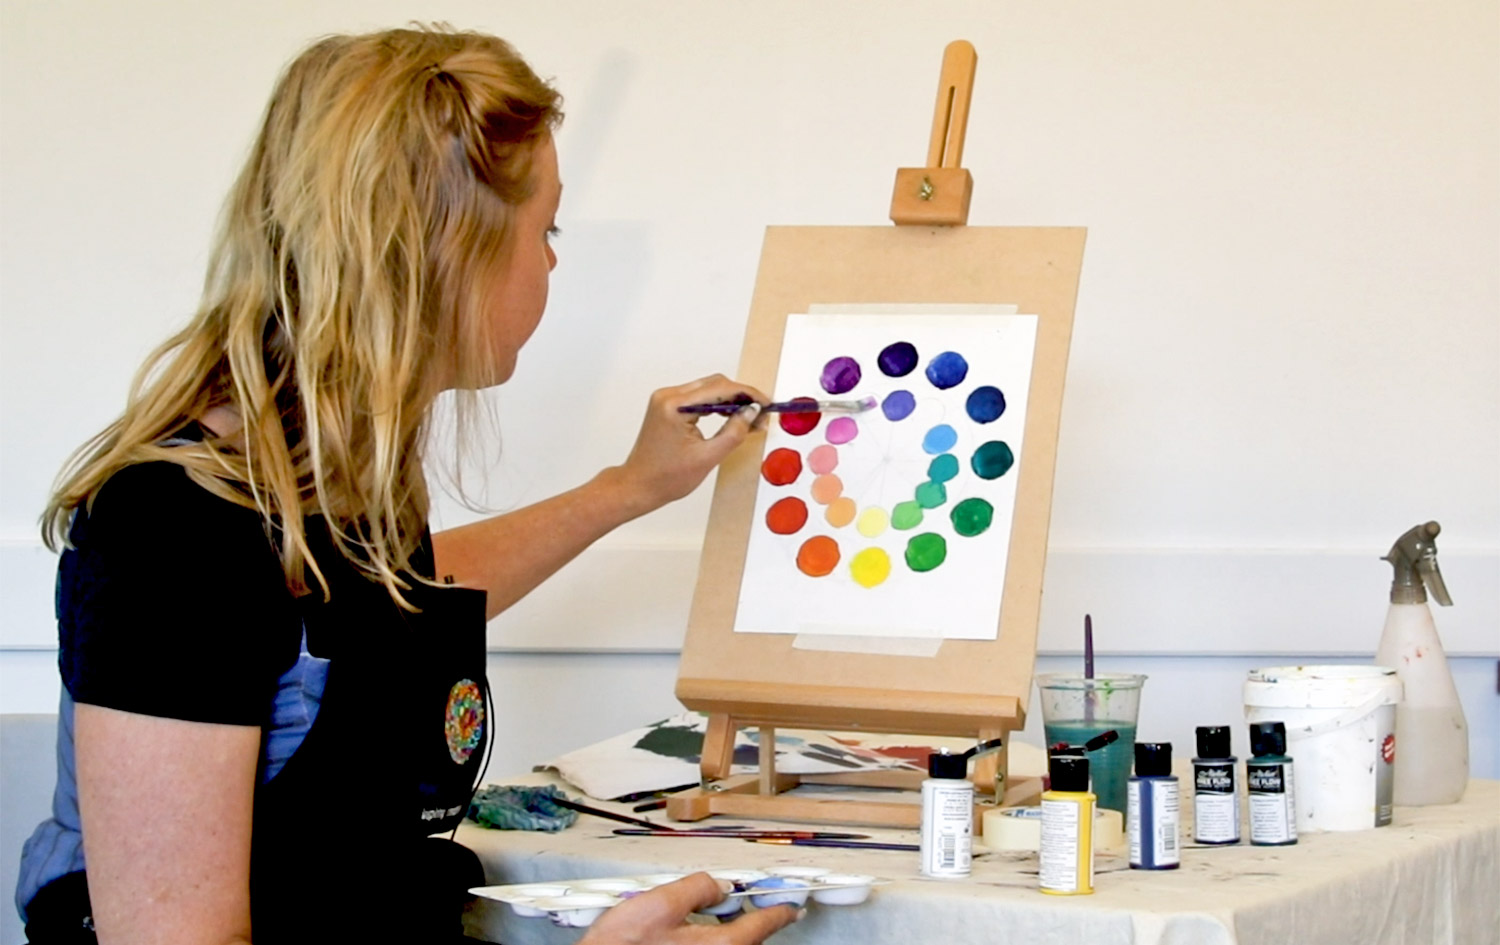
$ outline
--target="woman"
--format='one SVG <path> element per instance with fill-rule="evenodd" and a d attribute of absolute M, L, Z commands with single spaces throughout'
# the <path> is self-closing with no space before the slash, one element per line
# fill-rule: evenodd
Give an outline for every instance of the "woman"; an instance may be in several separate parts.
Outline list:
<path fill-rule="evenodd" d="M 430 834 L 454 830 L 466 809 L 489 737 L 484 688 L 484 624 L 613 527 L 689 493 L 748 433 L 765 395 L 719 376 L 656 392 L 630 457 L 571 492 L 505 515 L 430 536 L 422 460 L 431 405 L 447 389 L 464 405 L 477 389 L 505 382 L 542 314 L 555 257 L 549 242 L 561 192 L 553 136 L 560 100 L 503 41 L 483 35 L 421 29 L 324 39 L 296 59 L 278 83 L 248 163 L 231 194 L 200 313 L 144 367 L 122 417 L 79 450 L 43 519 L 47 537 L 61 555 L 58 602 L 63 697 L 56 813 L 27 843 L 18 895 L 36 941 L 137 942 L 340 941 L 369 921 L 383 941 L 433 942 L 457 936 L 465 889 L 484 880 L 472 853 Z M 683 924 L 685 916 L 723 893 L 702 873 L 621 906 L 589 934 L 590 941 L 759 941 L 795 917 L 788 907 L 762 911 L 716 931 Z M 677 406 L 746 394 L 756 401 L 706 439 Z"/>

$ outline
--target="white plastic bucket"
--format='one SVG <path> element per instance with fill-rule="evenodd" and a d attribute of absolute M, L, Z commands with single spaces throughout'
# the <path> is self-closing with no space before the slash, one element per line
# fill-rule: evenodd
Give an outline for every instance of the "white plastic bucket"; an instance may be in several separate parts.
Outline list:
<path fill-rule="evenodd" d="M 1396 705 L 1402 699 L 1402 685 L 1392 668 L 1366 665 L 1311 665 L 1274 667 L 1252 670 L 1244 686 L 1245 715 L 1248 723 L 1280 721 L 1286 726 L 1288 755 L 1293 759 L 1297 826 L 1299 831 L 1351 831 L 1390 824 L 1395 752 Z"/>

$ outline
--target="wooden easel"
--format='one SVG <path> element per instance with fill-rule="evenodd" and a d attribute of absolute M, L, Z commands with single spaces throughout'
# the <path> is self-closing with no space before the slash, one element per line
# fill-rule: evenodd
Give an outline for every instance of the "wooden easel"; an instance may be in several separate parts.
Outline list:
<path fill-rule="evenodd" d="M 774 769 L 776 727 L 964 737 L 983 742 L 1023 728 L 1033 667 L 1063 384 L 1085 234 L 1081 228 L 973 228 L 966 226 L 973 180 L 960 165 L 976 61 L 972 45 L 957 40 L 945 51 L 927 167 L 898 169 L 890 214 L 896 227 L 768 227 L 739 369 L 740 379 L 769 391 L 775 380 L 787 315 L 820 303 L 1013 303 L 1039 319 L 998 634 L 994 640 L 944 640 L 930 658 L 798 649 L 794 634 L 746 634 L 733 631 L 764 442 L 763 433 L 735 453 L 719 472 L 675 694 L 686 707 L 710 714 L 701 763 L 704 786 L 668 799 L 667 814 L 680 821 L 724 814 L 772 819 L 914 827 L 921 821 L 918 805 L 875 800 L 813 799 L 786 793 L 801 783 L 835 783 L 853 786 L 915 788 L 924 775 L 907 771 L 813 777 L 781 774 Z M 1007 784 L 1004 750 L 976 761 L 973 779 L 980 790 L 1010 804 L 1038 787 Z M 736 731 L 760 728 L 759 774 L 730 776 Z"/>

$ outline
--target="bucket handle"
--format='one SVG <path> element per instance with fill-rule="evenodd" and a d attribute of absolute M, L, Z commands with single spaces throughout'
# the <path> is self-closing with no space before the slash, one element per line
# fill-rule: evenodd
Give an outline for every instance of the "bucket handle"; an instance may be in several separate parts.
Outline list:
<path fill-rule="evenodd" d="M 1345 710 L 1336 716 L 1306 725 L 1288 729 L 1288 735 L 1305 736 L 1318 736 L 1344 727 L 1359 721 L 1376 708 L 1386 703 L 1386 695 L 1382 692 L 1378 692 L 1363 703 Z"/>

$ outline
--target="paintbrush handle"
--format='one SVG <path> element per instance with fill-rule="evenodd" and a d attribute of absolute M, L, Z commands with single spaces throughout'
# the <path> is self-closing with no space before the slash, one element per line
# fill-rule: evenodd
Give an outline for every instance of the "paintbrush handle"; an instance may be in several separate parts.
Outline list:
<path fill-rule="evenodd" d="M 649 821 L 611 812 L 557 797 L 551 797 L 551 801 L 559 806 L 582 813 L 644 828 L 653 833 L 672 832 L 675 828 L 654 824 Z"/>
<path fill-rule="evenodd" d="M 891 850 L 900 851 L 920 851 L 920 845 L 914 844 L 808 839 L 790 839 L 766 838 L 752 841 L 757 843 L 834 848 Z"/>

